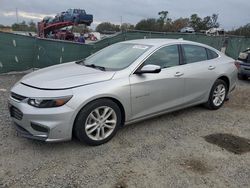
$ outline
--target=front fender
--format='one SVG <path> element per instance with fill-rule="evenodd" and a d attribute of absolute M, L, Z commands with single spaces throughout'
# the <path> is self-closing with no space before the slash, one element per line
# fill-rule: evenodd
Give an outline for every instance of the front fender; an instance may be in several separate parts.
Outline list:
<path fill-rule="evenodd" d="M 125 121 L 128 121 L 131 117 L 131 112 L 130 89 L 129 78 L 123 79 L 121 77 L 121 79 L 105 81 L 106 82 L 97 83 L 76 88 L 72 89 L 73 93 L 73 97 L 72 98 L 66 105 L 74 109 L 74 113 L 71 119 L 71 129 L 73 128 L 74 122 L 77 115 L 82 108 L 92 101 L 102 98 L 109 98 L 114 99 L 120 102 L 120 103 L 123 107 L 125 114 Z"/>

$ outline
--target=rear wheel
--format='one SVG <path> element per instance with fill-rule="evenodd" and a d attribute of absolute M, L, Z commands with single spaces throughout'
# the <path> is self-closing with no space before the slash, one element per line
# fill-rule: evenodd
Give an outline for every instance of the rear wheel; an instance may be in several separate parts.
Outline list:
<path fill-rule="evenodd" d="M 209 98 L 207 102 L 205 104 L 206 107 L 212 110 L 216 110 L 220 108 L 224 103 L 227 95 L 228 89 L 228 87 L 225 81 L 219 79 L 217 80 L 216 80 L 210 92 Z"/>
<path fill-rule="evenodd" d="M 108 142 L 116 133 L 120 126 L 121 122 L 121 113 L 119 108 L 117 104 L 111 100 L 107 99 L 100 99 L 92 102 L 85 106 L 79 113 L 76 119 L 74 129 L 74 133 L 77 138 L 81 141 L 89 145 L 99 145 Z"/>

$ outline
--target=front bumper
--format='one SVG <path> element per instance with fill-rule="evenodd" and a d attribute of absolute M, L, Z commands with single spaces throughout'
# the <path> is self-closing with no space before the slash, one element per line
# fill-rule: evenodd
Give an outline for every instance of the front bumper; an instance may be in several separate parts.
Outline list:
<path fill-rule="evenodd" d="M 66 105 L 60 107 L 54 108 L 36 108 L 31 106 L 24 101 L 18 101 L 10 97 L 9 100 L 9 108 L 11 117 L 14 123 L 16 129 L 19 135 L 24 137 L 48 142 L 52 142 L 70 140 L 72 135 L 72 118 L 75 111 Z"/>
<path fill-rule="evenodd" d="M 47 135 L 41 136 L 35 136 L 33 135 L 21 126 L 14 122 L 13 123 L 13 124 L 19 136 L 25 137 L 26 138 L 38 140 L 42 141 L 46 141 L 48 139 Z"/>

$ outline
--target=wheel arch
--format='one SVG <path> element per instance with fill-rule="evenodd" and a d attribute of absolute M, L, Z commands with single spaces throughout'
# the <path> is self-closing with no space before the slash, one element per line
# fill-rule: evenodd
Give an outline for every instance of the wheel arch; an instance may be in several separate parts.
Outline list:
<path fill-rule="evenodd" d="M 125 122 L 126 118 L 126 116 L 125 109 L 123 105 L 120 101 L 121 100 L 115 99 L 117 98 L 107 96 L 106 98 L 105 96 L 103 97 L 95 98 L 89 101 L 85 104 L 79 109 L 78 110 L 74 118 L 72 129 L 72 138 L 74 134 L 74 130 L 75 122 L 76 120 L 78 115 L 83 108 L 87 105 L 94 101 L 102 99 L 108 99 L 116 103 L 118 106 L 121 112 L 121 126 L 123 126 Z"/>
<path fill-rule="evenodd" d="M 222 80 L 226 83 L 228 88 L 226 89 L 230 90 L 230 80 L 227 76 L 223 75 L 218 78 L 218 79 Z"/>
<path fill-rule="evenodd" d="M 228 90 L 227 92 L 229 92 L 230 88 L 230 78 L 229 80 L 228 76 L 224 75 L 220 75 L 217 79 L 215 79 L 211 86 L 210 87 L 208 94 L 206 97 L 206 101 L 207 100 L 209 99 L 209 95 L 211 90 L 213 86 L 216 81 L 216 80 L 220 80 L 218 79 L 222 80 L 227 84 Z"/>
<path fill-rule="evenodd" d="M 113 97 L 104 97 L 100 99 L 107 99 L 111 100 L 116 103 L 121 111 L 121 112 L 122 120 L 121 118 L 122 127 L 124 125 L 126 117 L 124 106 L 122 104 L 119 100 Z"/>

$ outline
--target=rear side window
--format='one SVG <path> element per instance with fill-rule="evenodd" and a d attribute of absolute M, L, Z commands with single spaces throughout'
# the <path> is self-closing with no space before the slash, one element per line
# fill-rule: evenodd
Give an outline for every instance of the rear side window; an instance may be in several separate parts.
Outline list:
<path fill-rule="evenodd" d="M 208 58 L 207 59 L 207 54 L 206 49 L 200 46 L 193 45 L 189 45 L 185 44 L 183 45 L 182 45 L 184 56 L 185 61 L 187 64 L 192 63 L 203 61 L 207 60 Z"/>
<path fill-rule="evenodd" d="M 207 55 L 209 60 L 212 59 L 214 59 L 218 57 L 218 54 L 212 50 L 208 49 L 206 49 L 207 51 Z"/>

